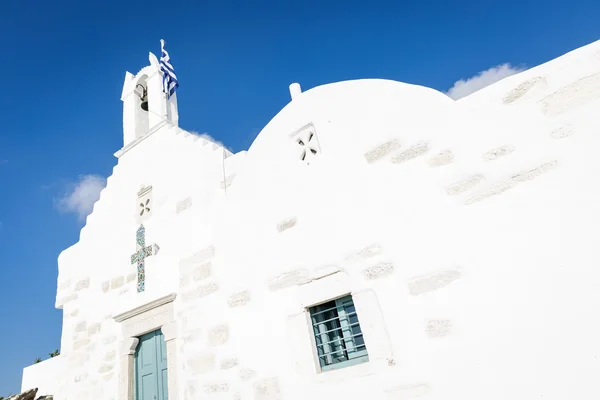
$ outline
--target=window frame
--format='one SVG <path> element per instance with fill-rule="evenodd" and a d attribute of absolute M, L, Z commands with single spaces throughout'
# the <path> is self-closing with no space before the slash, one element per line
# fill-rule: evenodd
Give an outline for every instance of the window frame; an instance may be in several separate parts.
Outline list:
<path fill-rule="evenodd" d="M 364 340 L 364 336 L 352 294 L 347 294 L 306 308 L 310 325 L 310 330 L 317 363 L 320 372 L 335 370 L 355 365 L 369 362 L 368 350 Z M 332 320 L 331 318 L 320 321 L 315 320 L 313 316 L 333 310 L 336 310 L 337 314 L 336 318 L 338 327 L 332 329 L 341 331 L 341 337 L 333 340 L 326 334 L 333 330 L 317 333 L 318 326 Z M 343 361 L 333 362 L 327 365 L 323 358 L 339 352 L 345 353 L 347 359 Z M 335 352 L 325 352 L 325 345 L 338 340 L 342 342 L 344 348 Z M 315 310 L 316 307 L 322 306 L 332 301 L 336 306 L 323 310 Z M 363 338 L 363 344 L 357 345 L 354 338 L 360 336 Z M 353 333 L 353 326 L 359 326 L 360 333 Z M 356 323 L 350 323 L 351 313 L 356 317 Z M 324 335 L 330 340 L 320 344 L 323 340 L 319 335 Z M 350 313 L 345 309 L 349 306 L 353 307 L 354 311 Z M 365 347 L 361 350 L 355 350 L 359 347 Z"/>

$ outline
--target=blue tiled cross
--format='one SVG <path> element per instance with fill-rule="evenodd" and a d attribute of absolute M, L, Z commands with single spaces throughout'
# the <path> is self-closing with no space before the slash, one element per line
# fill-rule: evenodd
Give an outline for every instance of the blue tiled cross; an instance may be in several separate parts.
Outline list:
<path fill-rule="evenodd" d="M 137 252 L 131 255 L 131 264 L 137 263 L 137 292 L 143 292 L 145 288 L 145 258 L 157 254 L 159 250 L 159 246 L 155 244 L 149 246 L 145 246 L 145 228 L 141 224 L 137 231 L 136 236 L 137 247 Z"/>

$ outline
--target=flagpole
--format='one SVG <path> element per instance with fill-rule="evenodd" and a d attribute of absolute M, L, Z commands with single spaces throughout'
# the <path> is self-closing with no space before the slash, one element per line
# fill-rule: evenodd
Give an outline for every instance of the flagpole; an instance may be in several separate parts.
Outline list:
<path fill-rule="evenodd" d="M 168 106 L 169 108 L 168 100 L 164 87 L 164 78 L 165 72 L 163 72 L 161 67 L 162 77 L 161 75 L 162 80 L 161 84 L 162 84 L 163 99 L 166 101 L 163 103 L 165 106 L 164 114 L 163 118 L 167 119 L 168 121 Z M 164 39 L 160 39 L 161 45 L 161 60 L 163 55 L 163 50 L 165 43 Z"/>

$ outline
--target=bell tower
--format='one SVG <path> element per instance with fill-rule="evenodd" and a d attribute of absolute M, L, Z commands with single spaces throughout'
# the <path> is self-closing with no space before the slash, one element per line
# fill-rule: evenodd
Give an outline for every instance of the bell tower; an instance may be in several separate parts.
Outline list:
<path fill-rule="evenodd" d="M 149 53 L 150 65 L 143 68 L 136 75 L 126 72 L 121 99 L 123 103 L 123 122 L 124 148 L 148 134 L 156 126 L 166 120 L 178 126 L 177 98 L 175 93 L 168 99 L 162 88 L 163 73 L 160 69 L 158 60 L 153 53 Z"/>

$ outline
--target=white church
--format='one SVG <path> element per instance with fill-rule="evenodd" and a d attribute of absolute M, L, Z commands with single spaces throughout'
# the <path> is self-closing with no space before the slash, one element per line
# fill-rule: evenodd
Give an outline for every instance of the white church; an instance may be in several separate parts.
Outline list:
<path fill-rule="evenodd" d="M 291 100 L 261 131 L 249 149 L 235 154 L 178 126 L 177 94 L 167 98 L 162 89 L 162 75 L 157 58 L 150 53 L 150 64 L 134 75 L 127 72 L 123 89 L 123 147 L 114 154 L 118 161 L 77 242 L 59 255 L 56 307 L 63 310 L 61 355 L 24 369 L 21 389 L 39 388 L 38 395 L 52 394 L 55 400 L 305 400 L 309 399 L 428 400 L 532 400 L 600 399 L 600 155 L 600 40 L 492 85 L 458 101 L 429 88 L 379 78 L 329 83 L 303 92 L 297 83 L 290 86 Z"/>

